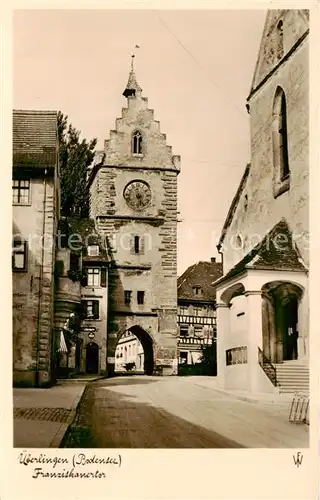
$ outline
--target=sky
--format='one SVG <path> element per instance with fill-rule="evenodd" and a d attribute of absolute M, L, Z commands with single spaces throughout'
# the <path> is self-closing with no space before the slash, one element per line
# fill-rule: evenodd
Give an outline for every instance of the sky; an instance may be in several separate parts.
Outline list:
<path fill-rule="evenodd" d="M 178 207 L 181 221 L 178 225 L 178 272 L 179 276 L 190 264 L 218 256 L 216 247 L 226 215 L 246 165 L 250 160 L 249 116 L 245 106 L 249 92 L 259 48 L 266 12 L 262 10 L 211 10 L 42 10 L 15 11 L 13 21 L 13 103 L 15 109 L 45 109 L 60 110 L 69 117 L 69 121 L 89 140 L 95 137 L 99 140 L 96 148 L 103 149 L 103 145 L 127 101 L 122 93 L 126 85 L 131 62 L 131 54 L 136 44 L 135 68 L 137 79 L 160 126 L 175 154 L 181 155 L 181 172 L 178 178 Z"/>

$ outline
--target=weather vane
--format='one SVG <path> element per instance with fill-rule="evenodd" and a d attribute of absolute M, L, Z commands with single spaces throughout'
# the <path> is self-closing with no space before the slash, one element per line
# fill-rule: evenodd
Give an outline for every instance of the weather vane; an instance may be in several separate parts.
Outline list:
<path fill-rule="evenodd" d="M 131 56 L 131 70 L 134 71 L 134 62 L 135 54 L 135 50 L 140 48 L 140 46 L 139 45 L 135 45 L 133 52 Z"/>

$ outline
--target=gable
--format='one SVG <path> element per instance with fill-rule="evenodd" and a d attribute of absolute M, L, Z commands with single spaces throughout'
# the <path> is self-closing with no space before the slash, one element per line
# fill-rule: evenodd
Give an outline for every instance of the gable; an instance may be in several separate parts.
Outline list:
<path fill-rule="evenodd" d="M 299 42 L 308 31 L 309 24 L 308 19 L 309 19 L 308 10 L 278 10 L 269 10 L 267 13 L 259 51 L 251 87 L 250 95 L 259 85 L 281 62 Z M 283 24 L 282 30 L 283 36 L 283 51 L 281 56 L 280 46 L 281 44 L 278 27 L 281 20 Z"/>
<path fill-rule="evenodd" d="M 215 287 L 211 286 L 213 282 L 223 275 L 222 268 L 222 264 L 213 260 L 210 262 L 200 261 L 188 268 L 178 279 L 178 299 L 193 300 L 197 299 L 200 301 L 215 301 Z M 198 297 L 195 296 L 194 289 L 196 287 L 201 287 L 201 295 Z"/>
<path fill-rule="evenodd" d="M 214 284 L 215 286 L 219 283 L 237 275 L 248 269 L 290 270 L 291 271 L 306 271 L 307 269 L 302 260 L 291 231 L 285 219 L 281 219 L 269 232 L 262 241 L 255 246 L 249 253 L 244 256 L 242 260 L 235 265 L 223 278 L 217 280 Z"/>
<path fill-rule="evenodd" d="M 48 168 L 57 166 L 58 137 L 57 124 L 57 113 L 50 111 L 37 111 L 13 110 L 13 167 Z"/>

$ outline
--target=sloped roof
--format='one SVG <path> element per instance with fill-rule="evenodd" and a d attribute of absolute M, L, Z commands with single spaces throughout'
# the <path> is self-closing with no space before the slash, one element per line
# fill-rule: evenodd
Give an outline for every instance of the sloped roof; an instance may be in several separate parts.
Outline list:
<path fill-rule="evenodd" d="M 95 228 L 94 220 L 89 218 L 66 217 L 59 220 L 59 229 L 61 232 L 61 241 L 62 247 L 66 247 L 77 252 L 81 252 L 85 261 L 96 261 L 109 260 L 109 252 L 102 238 L 98 233 Z M 99 245 L 99 256 L 87 256 L 87 248 L 91 245 Z M 73 248 L 70 248 L 72 244 Z M 71 235 L 73 236 L 71 240 Z"/>
<path fill-rule="evenodd" d="M 227 231 L 231 223 L 237 207 L 242 193 L 245 187 L 249 173 L 251 164 L 250 163 L 246 165 L 245 170 L 238 187 L 234 197 L 232 201 L 224 223 L 221 233 L 218 245 L 217 246 L 218 250 L 222 245 L 223 241 Z"/>
<path fill-rule="evenodd" d="M 132 91 L 137 91 L 135 90 L 141 91 L 143 91 L 142 90 L 137 81 L 135 73 L 132 69 L 129 74 L 128 82 L 127 83 L 126 88 L 123 93 L 124 96 L 132 95 Z"/>
<path fill-rule="evenodd" d="M 258 244 L 240 261 L 221 278 L 214 282 L 214 286 L 231 278 L 241 273 L 246 269 L 260 269 L 279 270 L 302 271 L 306 271 L 307 269 L 302 260 L 297 247 L 292 237 L 292 233 L 285 219 L 281 219 L 281 221 L 266 235 L 262 241 Z"/>
<path fill-rule="evenodd" d="M 44 168 L 56 167 L 58 160 L 58 141 L 57 112 L 53 111 L 13 110 L 13 167 Z"/>
<path fill-rule="evenodd" d="M 222 263 L 212 262 L 200 261 L 187 268 L 187 269 L 178 279 L 178 300 L 181 299 L 205 301 L 215 301 L 215 288 L 212 284 L 214 280 L 218 279 L 222 274 Z M 195 296 L 194 289 L 197 286 L 201 287 L 202 292 L 200 296 Z"/>
<path fill-rule="evenodd" d="M 287 10 L 275 9 L 270 9 L 267 12 L 256 63 L 252 81 L 250 93 L 247 100 L 254 92 L 265 80 L 290 54 L 301 42 L 308 32 L 309 14 L 307 9 L 291 9 Z M 287 17 L 291 17 L 285 25 L 285 29 L 291 31 L 290 36 L 286 38 L 291 40 L 291 46 L 287 46 L 287 51 L 281 60 L 277 59 L 275 49 L 276 33 L 277 25 L 280 19 L 286 21 Z"/>

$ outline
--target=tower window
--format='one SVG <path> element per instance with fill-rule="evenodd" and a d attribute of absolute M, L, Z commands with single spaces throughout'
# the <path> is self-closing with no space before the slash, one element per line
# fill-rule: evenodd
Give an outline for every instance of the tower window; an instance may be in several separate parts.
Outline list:
<path fill-rule="evenodd" d="M 140 240 L 139 236 L 135 236 L 134 239 L 134 252 L 137 254 L 139 254 L 140 250 Z"/>
<path fill-rule="evenodd" d="M 274 99 L 273 120 L 273 153 L 274 171 L 275 187 L 274 196 L 277 196 L 289 188 L 289 182 L 290 172 L 289 163 L 288 146 L 287 123 L 287 110 L 285 93 L 279 86 Z"/>
<path fill-rule="evenodd" d="M 132 153 L 135 154 L 142 154 L 142 135 L 139 131 L 135 131 L 132 137 Z"/>
<path fill-rule="evenodd" d="M 140 305 L 144 304 L 144 300 L 145 292 L 143 291 L 138 291 L 137 294 L 137 301 L 139 305 Z"/>

